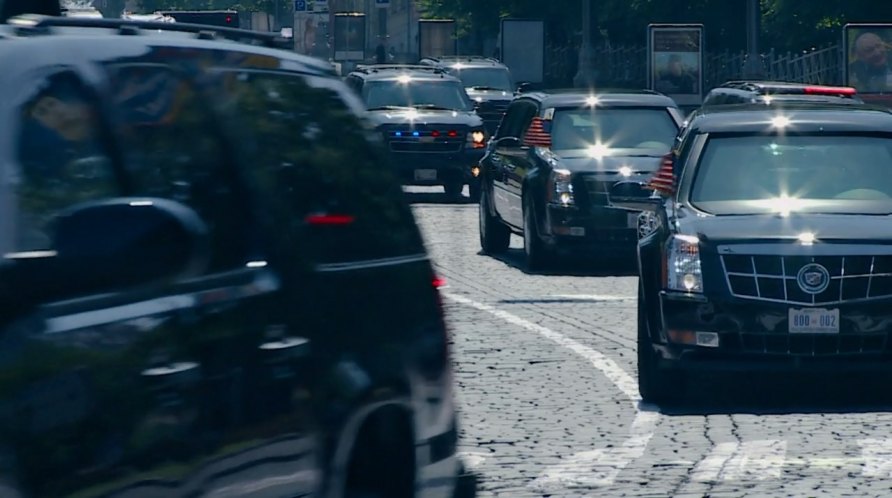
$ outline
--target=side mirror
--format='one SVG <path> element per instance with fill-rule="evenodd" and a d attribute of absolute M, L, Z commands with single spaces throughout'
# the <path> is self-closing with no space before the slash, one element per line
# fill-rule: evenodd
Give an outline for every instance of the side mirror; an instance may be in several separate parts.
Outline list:
<path fill-rule="evenodd" d="M 113 291 L 118 288 L 198 275 L 207 267 L 210 255 L 210 245 L 207 227 L 196 212 L 184 205 L 167 199 L 121 198 L 78 205 L 60 214 L 52 223 L 50 230 L 53 250 L 34 253 L 9 254 L 0 269 L 0 293 L 23 291 L 17 299 L 35 302 L 70 297 L 86 293 Z"/>
<path fill-rule="evenodd" d="M 516 93 L 526 93 L 538 90 L 539 89 L 539 85 L 535 83 L 524 81 L 518 83 Z"/>
<path fill-rule="evenodd" d="M 507 136 L 506 137 L 502 137 L 493 141 L 493 146 L 497 148 L 499 147 L 512 148 L 519 148 L 522 144 L 521 140 L 517 137 Z"/>
<path fill-rule="evenodd" d="M 611 187 L 608 194 L 609 198 L 609 203 L 613 206 L 628 210 L 639 211 L 654 211 L 664 203 L 662 197 L 654 196 L 654 191 L 645 184 L 637 182 L 618 182 Z"/>

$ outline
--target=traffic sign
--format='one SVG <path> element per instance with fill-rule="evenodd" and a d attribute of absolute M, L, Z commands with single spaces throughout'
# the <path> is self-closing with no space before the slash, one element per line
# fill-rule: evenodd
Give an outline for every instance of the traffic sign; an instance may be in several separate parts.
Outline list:
<path fill-rule="evenodd" d="M 294 11 L 297 12 L 303 12 L 307 11 L 307 0 L 294 0 Z"/>

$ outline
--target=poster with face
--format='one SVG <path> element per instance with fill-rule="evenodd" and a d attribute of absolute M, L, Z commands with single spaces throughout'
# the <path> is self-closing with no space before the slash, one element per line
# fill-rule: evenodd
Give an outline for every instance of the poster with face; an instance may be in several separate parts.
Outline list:
<path fill-rule="evenodd" d="M 702 99 L 702 25 L 650 25 L 649 30 L 649 78 L 650 88 L 674 98 L 680 104 L 699 104 Z"/>
<path fill-rule="evenodd" d="M 890 69 L 890 56 L 892 56 L 892 24 L 849 24 L 844 27 L 843 45 L 846 56 L 845 77 L 846 84 L 855 88 L 860 94 L 892 94 L 892 69 Z"/>

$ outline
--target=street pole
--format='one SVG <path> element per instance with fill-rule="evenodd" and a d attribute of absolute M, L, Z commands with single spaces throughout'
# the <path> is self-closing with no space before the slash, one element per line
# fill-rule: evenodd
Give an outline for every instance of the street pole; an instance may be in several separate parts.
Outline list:
<path fill-rule="evenodd" d="M 759 78 L 762 74 L 762 69 L 759 50 L 760 23 L 761 19 L 760 0 L 747 0 L 747 52 L 746 77 L 751 78 Z"/>
<path fill-rule="evenodd" d="M 589 86 L 592 72 L 591 61 L 591 55 L 592 51 L 591 44 L 591 0 L 582 0 L 582 45 L 580 48 L 578 56 L 578 70 L 573 82 L 575 87 Z"/>

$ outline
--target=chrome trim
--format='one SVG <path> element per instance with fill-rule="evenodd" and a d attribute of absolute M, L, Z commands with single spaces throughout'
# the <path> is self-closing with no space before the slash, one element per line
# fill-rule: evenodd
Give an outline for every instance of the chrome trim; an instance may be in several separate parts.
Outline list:
<path fill-rule="evenodd" d="M 426 254 L 414 254 L 416 255 L 400 256 L 396 257 L 338 263 L 320 264 L 315 267 L 316 271 L 321 272 L 334 272 L 351 271 L 390 266 L 394 266 L 419 262 L 428 261 L 430 257 Z"/>
<path fill-rule="evenodd" d="M 787 243 L 767 244 L 759 244 L 721 245 L 716 248 L 720 255 L 761 256 L 881 256 L 892 256 L 892 242 L 886 245 L 866 244 L 847 244 L 817 243 L 808 247 L 792 240 Z"/>

